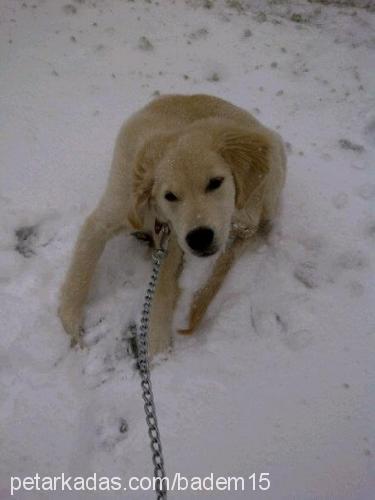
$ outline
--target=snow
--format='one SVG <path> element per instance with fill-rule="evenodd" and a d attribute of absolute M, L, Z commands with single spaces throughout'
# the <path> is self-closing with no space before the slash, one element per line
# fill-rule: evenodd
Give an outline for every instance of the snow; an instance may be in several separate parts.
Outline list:
<path fill-rule="evenodd" d="M 178 472 L 186 476 L 271 474 L 271 489 L 267 492 L 201 492 L 198 497 L 233 498 L 369 500 L 374 498 L 375 408 L 374 344 L 375 126 L 375 20 L 370 1 L 337 2 L 330 6 L 304 0 L 285 2 L 247 1 L 173 1 L 65 0 L 3 0 L 0 7 L 1 115 L 0 158 L 0 301 L 1 305 L 0 364 L 0 498 L 123 498 L 115 493 L 55 493 L 25 492 L 9 497 L 10 476 L 74 474 L 129 477 L 153 474 L 137 373 L 126 349 L 125 328 L 137 317 L 151 264 L 146 246 L 124 235 L 111 241 L 102 257 L 87 309 L 87 350 L 73 351 L 57 317 L 58 293 L 80 225 L 93 207 L 104 187 L 116 134 L 123 120 L 151 98 L 154 93 L 212 93 L 250 110 L 287 140 L 289 169 L 281 215 L 267 243 L 255 253 L 243 254 L 210 308 L 197 334 L 191 337 L 176 336 L 173 352 L 156 363 L 152 373 L 168 476 Z M 182 280 L 187 289 L 205 270 L 190 263 Z M 154 498 L 150 491 L 127 494 L 134 499 Z M 192 498 L 192 492 L 170 492 L 170 498 Z"/>

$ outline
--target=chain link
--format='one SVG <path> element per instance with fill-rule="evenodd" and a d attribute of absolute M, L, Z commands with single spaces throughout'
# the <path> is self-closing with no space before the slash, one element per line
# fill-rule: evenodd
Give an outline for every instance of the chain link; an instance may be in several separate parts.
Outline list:
<path fill-rule="evenodd" d="M 144 402 L 144 407 L 150 440 L 154 470 L 154 476 L 157 480 L 155 486 L 157 496 L 157 500 L 167 500 L 166 484 L 163 480 L 165 476 L 164 462 L 160 435 L 159 430 L 151 382 L 148 354 L 148 343 L 149 323 L 151 306 L 160 269 L 163 260 L 167 253 L 166 249 L 160 248 L 154 251 L 152 255 L 153 264 L 151 277 L 146 292 L 142 311 L 141 322 L 138 336 L 137 333 L 137 327 L 134 325 L 131 326 L 132 333 L 137 340 L 138 367 L 141 378 L 142 395 Z"/>

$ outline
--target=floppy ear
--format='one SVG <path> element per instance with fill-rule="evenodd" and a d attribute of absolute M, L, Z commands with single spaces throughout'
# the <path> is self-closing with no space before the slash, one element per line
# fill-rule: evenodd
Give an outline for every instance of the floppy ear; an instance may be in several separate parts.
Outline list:
<path fill-rule="evenodd" d="M 168 146 L 175 135 L 169 134 L 156 134 L 145 141 L 136 154 L 135 159 L 135 164 L 133 172 L 133 200 L 132 207 L 128 216 L 129 221 L 135 229 L 141 229 L 143 225 L 145 209 L 151 198 L 154 183 L 155 169 L 157 163 L 161 160 L 165 153 Z"/>
<path fill-rule="evenodd" d="M 250 132 L 245 129 L 239 128 L 231 128 L 221 132 L 217 138 L 217 149 L 226 162 L 230 165 L 234 179 L 236 188 L 236 207 L 241 210 L 245 205 L 250 195 L 262 182 L 265 178 L 269 170 L 269 166 L 270 142 L 266 134 L 259 132 Z"/>

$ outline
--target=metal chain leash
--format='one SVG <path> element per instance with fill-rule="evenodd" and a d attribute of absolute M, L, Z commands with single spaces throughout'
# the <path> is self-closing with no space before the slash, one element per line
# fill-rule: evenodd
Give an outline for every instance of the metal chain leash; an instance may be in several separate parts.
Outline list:
<path fill-rule="evenodd" d="M 144 407 L 150 440 L 154 468 L 155 488 L 157 496 L 157 500 L 167 500 L 166 482 L 162 479 L 166 478 L 162 448 L 151 381 L 148 352 L 148 346 L 149 326 L 151 307 L 162 262 L 167 254 L 167 246 L 170 230 L 168 224 L 162 224 L 155 220 L 154 238 L 148 234 L 140 233 L 137 237 L 149 241 L 154 239 L 155 249 L 152 254 L 152 271 L 146 292 L 142 312 L 139 333 L 137 331 L 137 326 L 133 323 L 129 327 L 131 350 L 136 353 L 138 369 L 141 377 L 142 396 L 144 401 Z M 231 238 L 248 239 L 251 235 L 251 228 L 243 225 L 232 223 Z"/>
<path fill-rule="evenodd" d="M 154 239 L 155 248 L 152 254 L 152 272 L 145 295 L 141 318 L 141 325 L 138 333 L 136 324 L 131 324 L 129 328 L 130 332 L 131 349 L 136 353 L 138 369 L 141 377 L 142 396 L 144 401 L 144 407 L 150 440 L 154 469 L 155 487 L 157 500 L 167 500 L 166 482 L 162 479 L 166 478 L 162 448 L 151 381 L 148 352 L 148 345 L 149 327 L 151 307 L 162 262 L 167 254 L 167 246 L 170 230 L 168 224 L 162 224 L 155 220 L 154 238 L 150 234 L 145 238 L 144 234 L 140 233 L 143 239 L 149 241 Z M 232 230 L 231 235 L 233 239 L 247 239 L 250 233 L 250 229 L 242 225 L 232 223 Z"/>
<path fill-rule="evenodd" d="M 149 323 L 151 307 L 156 285 L 160 270 L 161 264 L 167 253 L 166 245 L 169 234 L 169 227 L 164 224 L 159 227 L 155 224 L 156 248 L 152 255 L 153 264 L 151 277 L 146 292 L 142 312 L 140 329 L 138 335 L 135 324 L 131 326 L 132 332 L 137 340 L 137 345 L 138 367 L 141 378 L 142 395 L 144 402 L 144 407 L 151 445 L 153 465 L 154 465 L 154 476 L 157 480 L 155 486 L 157 496 L 157 500 L 163 500 L 167 499 L 167 493 L 164 479 L 165 475 L 164 462 L 156 412 L 151 382 L 148 352 L 148 343 Z"/>

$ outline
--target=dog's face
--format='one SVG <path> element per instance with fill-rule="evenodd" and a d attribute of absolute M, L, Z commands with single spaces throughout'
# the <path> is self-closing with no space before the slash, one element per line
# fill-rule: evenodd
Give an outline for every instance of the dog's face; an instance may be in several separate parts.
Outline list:
<path fill-rule="evenodd" d="M 235 211 L 244 208 L 251 192 L 261 184 L 268 171 L 269 143 L 267 137 L 260 133 L 250 133 L 245 129 L 213 124 L 203 130 L 195 130 L 178 138 L 175 134 L 161 134 L 146 142 L 138 155 L 134 172 L 134 199 L 133 210 L 130 216 L 133 226 L 141 228 L 146 206 L 153 209 L 160 220 L 169 223 L 176 235 L 180 246 L 185 251 L 201 257 L 212 255 L 224 247 L 229 234 L 231 221 Z"/>
<path fill-rule="evenodd" d="M 200 257 L 212 255 L 223 247 L 228 237 L 231 221 L 235 208 L 235 185 L 230 169 L 218 153 L 207 149 L 191 150 L 188 145 L 184 146 L 180 145 L 169 151 L 157 167 L 152 195 L 160 219 L 169 223 L 176 234 L 180 247 L 185 251 Z"/>

